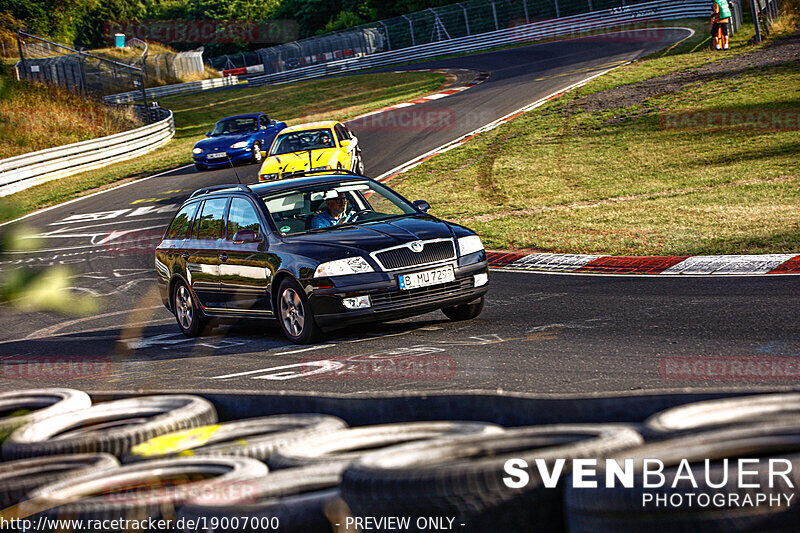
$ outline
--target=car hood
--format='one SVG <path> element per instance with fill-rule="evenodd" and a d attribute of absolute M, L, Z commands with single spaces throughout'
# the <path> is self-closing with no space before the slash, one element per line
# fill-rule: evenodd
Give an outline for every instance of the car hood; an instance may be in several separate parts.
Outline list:
<path fill-rule="evenodd" d="M 289 172 L 305 170 L 309 170 L 309 158 L 308 151 L 302 151 L 293 153 L 270 156 L 262 165 L 262 174 L 284 172 Z M 325 149 L 317 149 L 311 151 L 311 167 L 323 167 L 335 159 L 337 152 L 337 148 L 329 148 Z"/>
<path fill-rule="evenodd" d="M 443 238 L 453 238 L 454 236 L 449 224 L 426 213 L 388 220 L 384 222 L 371 222 L 303 234 L 284 238 L 284 243 L 297 245 L 303 255 L 312 250 L 314 255 L 326 248 L 332 252 L 338 250 L 352 253 L 367 253 L 419 240 L 427 240 Z"/>
<path fill-rule="evenodd" d="M 236 142 L 245 141 L 249 140 L 250 136 L 249 134 L 233 134 L 229 135 L 225 135 L 210 137 L 199 141 L 193 146 L 208 150 L 212 150 L 215 148 L 226 149 Z"/>

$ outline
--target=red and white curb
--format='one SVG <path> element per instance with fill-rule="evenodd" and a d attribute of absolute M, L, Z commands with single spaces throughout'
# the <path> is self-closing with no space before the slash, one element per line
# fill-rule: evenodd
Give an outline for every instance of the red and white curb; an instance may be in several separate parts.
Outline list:
<path fill-rule="evenodd" d="M 517 271 L 604 274 L 675 275 L 753 275 L 776 274 L 800 274 L 800 255 L 792 254 L 736 255 L 702 256 L 613 256 L 503 252 L 491 251 L 487 253 L 490 268 Z"/>
<path fill-rule="evenodd" d="M 384 182 L 396 176 L 404 173 L 424 162 L 434 157 L 459 146 L 469 141 L 482 133 L 492 130 L 505 123 L 521 115 L 539 107 L 548 101 L 559 97 L 570 91 L 580 87 L 601 76 L 615 69 L 630 63 L 630 61 L 624 61 L 610 68 L 604 70 L 529 104 L 447 143 L 398 166 L 382 174 L 374 179 Z"/>
<path fill-rule="evenodd" d="M 466 69 L 445 69 L 451 72 L 460 71 L 468 71 L 475 72 L 477 75 L 472 81 L 464 85 L 456 87 L 437 93 L 418 98 L 410 101 L 390 106 L 358 116 L 348 122 L 357 120 L 374 115 L 397 109 L 404 108 L 440 99 L 464 91 L 477 85 L 485 81 L 490 77 L 491 73 L 486 71 L 477 71 Z M 429 70 L 420 70 L 418 71 L 398 71 L 401 72 L 429 72 Z"/>

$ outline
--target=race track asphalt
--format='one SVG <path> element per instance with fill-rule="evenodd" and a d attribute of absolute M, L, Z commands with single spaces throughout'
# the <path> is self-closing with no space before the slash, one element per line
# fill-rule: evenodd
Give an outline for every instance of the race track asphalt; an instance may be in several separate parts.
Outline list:
<path fill-rule="evenodd" d="M 63 205 L 27 218 L 22 222 L 40 236 L 41 250 L 6 253 L 0 267 L 67 265 L 77 274 L 72 290 L 100 299 L 100 312 L 89 317 L 67 317 L 46 313 L 4 311 L 0 336 L 0 385 L 4 390 L 55 385 L 94 390 L 140 390 L 193 389 L 325 392 L 351 394 L 390 391 L 442 392 L 467 390 L 566 393 L 729 387 L 769 388 L 792 387 L 800 377 L 789 368 L 800 354 L 800 330 L 795 310 L 800 283 L 798 276 L 673 278 L 493 272 L 485 313 L 471 322 L 451 323 L 439 312 L 397 322 L 334 331 L 325 344 L 299 348 L 288 343 L 273 324 L 258 322 L 219 327 L 200 339 L 185 339 L 157 296 L 150 241 L 160 236 L 178 204 L 198 187 L 235 182 L 234 170 L 198 172 L 188 167 Z M 489 80 L 464 92 L 409 108 L 418 112 L 451 117 L 444 128 L 387 127 L 364 121 L 350 125 L 359 135 L 369 175 L 377 175 L 592 74 L 659 49 L 688 35 L 686 30 L 662 30 L 655 39 L 618 38 L 569 40 L 411 65 L 406 68 L 461 68 L 491 71 Z M 720 363 L 759 364 L 769 375 L 743 374 Z M 254 182 L 257 168 L 251 165 L 234 169 L 244 183 Z M 143 247 L 117 247 L 128 235 Z"/>

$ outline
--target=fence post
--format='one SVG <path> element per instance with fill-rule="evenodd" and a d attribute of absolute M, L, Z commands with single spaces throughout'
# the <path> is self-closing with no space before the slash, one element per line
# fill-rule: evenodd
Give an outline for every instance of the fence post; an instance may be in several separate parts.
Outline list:
<path fill-rule="evenodd" d="M 556 14 L 556 18 L 560 18 L 560 12 L 558 0 L 554 0 Z"/>
<path fill-rule="evenodd" d="M 523 0 L 524 13 L 525 15 L 526 24 L 528 24 L 530 21 L 528 9 L 527 0 Z"/>
<path fill-rule="evenodd" d="M 471 35 L 469 25 L 468 14 L 466 9 L 460 2 L 456 4 L 463 10 L 465 23 L 466 31 L 466 35 L 469 36 Z"/>
<path fill-rule="evenodd" d="M 27 73 L 28 75 L 26 61 L 23 53 L 22 42 L 22 38 L 21 34 L 22 30 L 21 29 L 17 31 L 18 50 L 19 48 L 20 60 L 21 64 L 24 75 L 20 79 L 27 79 Z"/>
<path fill-rule="evenodd" d="M 499 25 L 496 10 L 496 6 L 494 1 L 490 1 L 489 3 L 491 4 L 492 8 L 494 21 L 496 30 L 499 30 Z"/>
<path fill-rule="evenodd" d="M 400 15 L 404 18 L 409 22 L 410 31 L 411 35 L 412 42 L 412 46 L 415 46 L 415 38 L 414 34 L 413 23 L 411 19 L 408 16 L 404 15 Z"/>
<path fill-rule="evenodd" d="M 756 3 L 755 0 L 750 0 L 751 8 L 751 12 L 752 12 L 755 29 L 755 34 L 756 42 L 762 42 L 759 23 L 758 18 L 758 11 L 756 7 Z"/>
<path fill-rule="evenodd" d="M 377 22 L 383 26 L 386 37 L 387 47 L 387 51 L 391 51 L 391 45 L 388 27 L 387 26 L 383 21 L 379 21 Z"/>

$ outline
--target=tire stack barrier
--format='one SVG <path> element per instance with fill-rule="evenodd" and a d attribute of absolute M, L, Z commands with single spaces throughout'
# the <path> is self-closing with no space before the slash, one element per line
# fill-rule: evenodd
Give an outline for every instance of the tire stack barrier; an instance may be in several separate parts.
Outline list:
<path fill-rule="evenodd" d="M 747 481 L 758 480 L 765 498 L 797 497 L 800 478 L 800 393 L 742 395 L 737 391 L 703 394 L 598 395 L 586 397 L 537 397 L 529 395 L 414 395 L 365 398 L 302 395 L 180 393 L 145 396 L 128 393 L 95 394 L 89 406 L 82 392 L 54 389 L 0 393 L 0 405 L 21 414 L 0 419 L 0 427 L 15 427 L 0 446 L 0 505 L 3 518 L 84 520 L 84 531 L 120 531 L 112 525 L 99 527 L 97 521 L 153 519 L 169 521 L 170 530 L 182 532 L 268 531 L 315 532 L 353 531 L 356 517 L 392 517 L 393 521 L 373 522 L 368 531 L 428 531 L 446 524 L 452 530 L 481 533 L 495 530 L 560 532 L 564 531 L 635 532 L 658 528 L 660 532 L 696 531 L 797 531 L 799 506 L 708 506 L 686 503 L 689 493 L 704 491 L 727 502 L 755 496 L 759 492 L 740 485 L 735 458 L 760 458 Z M 643 485 L 638 474 L 632 486 L 606 486 L 605 459 L 629 464 L 640 475 L 650 459 L 661 460 L 664 483 L 654 488 Z M 596 465 L 597 488 L 577 487 L 571 466 L 581 459 Z M 525 461 L 531 478 L 519 486 L 508 485 L 508 460 Z M 649 492 L 666 499 L 682 498 L 672 506 L 645 506 L 642 502 Z M 534 464 L 551 472 L 550 476 L 535 474 Z M 689 470 L 701 488 L 687 480 Z"/>

